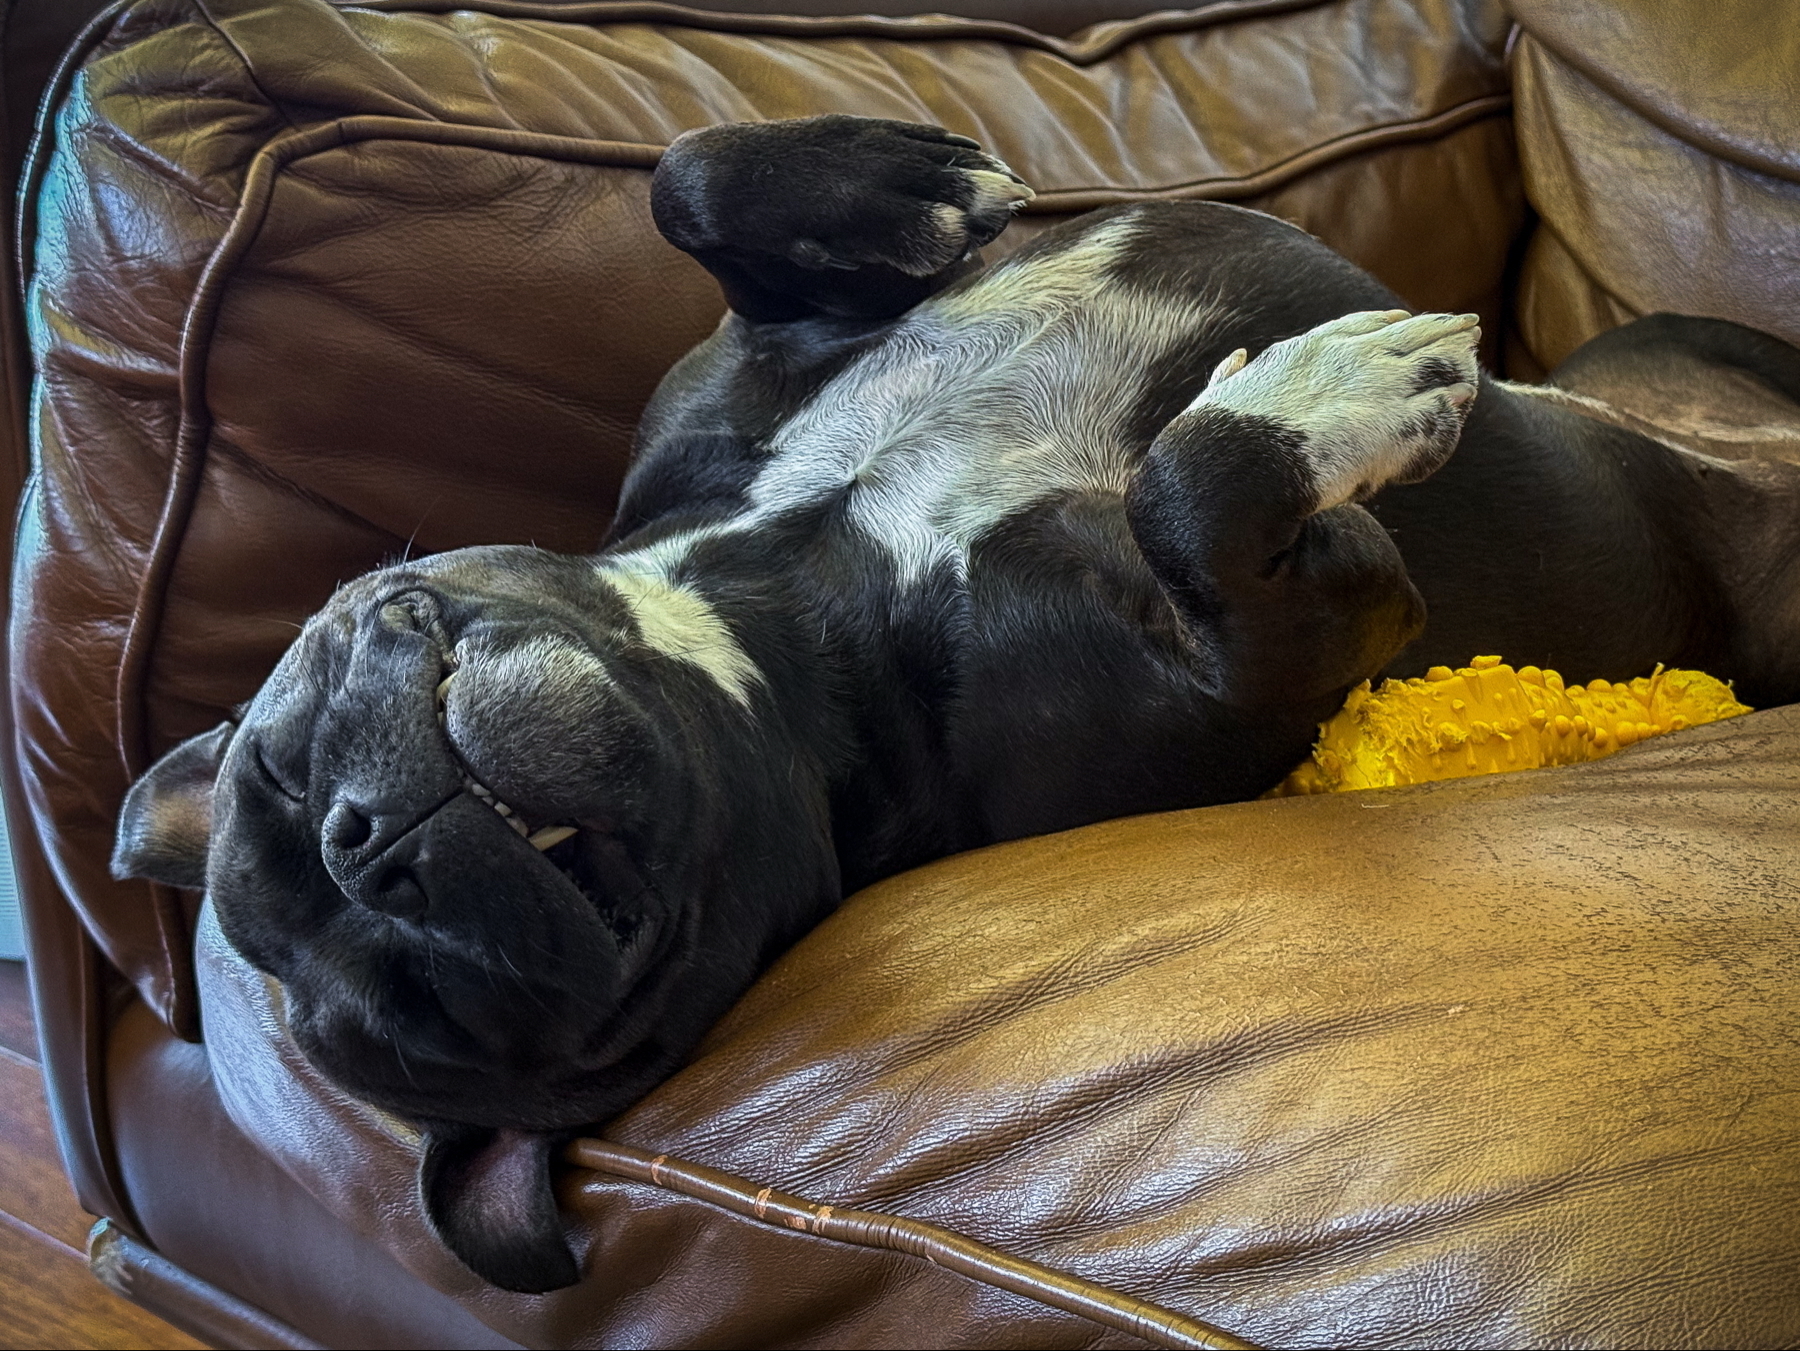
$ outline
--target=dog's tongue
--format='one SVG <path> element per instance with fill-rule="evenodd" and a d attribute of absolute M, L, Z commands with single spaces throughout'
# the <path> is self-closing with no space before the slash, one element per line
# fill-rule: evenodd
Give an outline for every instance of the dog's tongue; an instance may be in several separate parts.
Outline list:
<path fill-rule="evenodd" d="M 453 1126 L 428 1128 L 419 1177 L 421 1197 L 427 1215 L 442 1242 L 471 1270 L 501 1288 L 528 1293 L 540 1293 L 573 1284 L 580 1278 L 577 1263 L 563 1235 L 551 1183 L 550 1159 L 562 1136 L 506 1129 Z"/>

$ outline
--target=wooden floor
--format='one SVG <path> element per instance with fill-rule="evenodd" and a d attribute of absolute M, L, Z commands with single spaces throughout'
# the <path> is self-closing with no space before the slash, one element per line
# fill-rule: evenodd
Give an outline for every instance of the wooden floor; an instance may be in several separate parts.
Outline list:
<path fill-rule="evenodd" d="M 86 1234 L 94 1220 L 81 1210 L 60 1167 L 45 1102 L 23 968 L 18 962 L 0 960 L 0 1348 L 195 1348 L 203 1345 L 111 1292 L 87 1272 L 84 1254 Z"/>

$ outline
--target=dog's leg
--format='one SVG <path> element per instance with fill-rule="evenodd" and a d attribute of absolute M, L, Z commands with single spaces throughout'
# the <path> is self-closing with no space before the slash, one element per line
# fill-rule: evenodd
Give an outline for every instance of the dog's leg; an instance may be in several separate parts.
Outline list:
<path fill-rule="evenodd" d="M 976 250 L 999 234 L 1031 189 L 972 141 L 935 127 L 844 116 L 719 126 L 683 134 L 666 151 L 652 183 L 652 211 L 665 238 L 703 263 L 718 281 L 733 315 L 670 371 L 641 417 L 635 458 L 614 521 L 612 538 L 621 539 L 659 518 L 686 511 L 714 513 L 739 509 L 774 432 L 820 385 L 915 305 L 980 266 Z"/>
<path fill-rule="evenodd" d="M 1440 468 L 1454 449 L 1477 386 L 1475 315 L 1352 314 L 1275 345 L 1247 364 L 1242 351 L 1223 362 L 1202 394 L 1156 438 L 1128 490 L 1127 505 L 1132 532 L 1158 580 L 1182 615 L 1209 694 L 1245 708 L 1319 699 L 1374 674 L 1421 630 L 1424 610 L 1392 539 L 1359 503 L 1388 483 L 1418 481 Z"/>
<path fill-rule="evenodd" d="M 936 127 L 877 119 L 834 115 L 789 121 L 729 124 L 692 131 L 677 138 L 664 154 L 652 183 L 652 209 L 658 227 L 668 241 L 696 258 L 718 279 L 733 312 L 756 323 L 818 316 L 881 320 L 896 317 L 969 269 L 979 248 L 997 236 L 1032 191 L 1003 162 L 983 152 L 975 141 Z"/>

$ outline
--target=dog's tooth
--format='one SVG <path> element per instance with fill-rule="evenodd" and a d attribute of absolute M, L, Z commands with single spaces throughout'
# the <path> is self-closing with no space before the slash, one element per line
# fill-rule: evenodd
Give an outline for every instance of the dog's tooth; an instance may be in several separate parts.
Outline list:
<path fill-rule="evenodd" d="M 488 800 L 493 808 L 503 817 L 510 818 L 514 816 L 514 810 L 507 804 L 490 794 Z"/>
<path fill-rule="evenodd" d="M 527 824 L 520 818 L 513 816 L 507 818 L 507 824 L 511 827 L 522 837 L 529 837 L 530 832 Z"/>
<path fill-rule="evenodd" d="M 454 680 L 454 673 L 445 677 L 436 688 L 436 703 L 441 707 L 446 704 L 448 692 Z"/>
<path fill-rule="evenodd" d="M 528 836 L 528 841 L 533 847 L 541 852 L 549 849 L 573 836 L 578 832 L 576 827 L 565 825 L 557 825 L 542 828 Z"/>

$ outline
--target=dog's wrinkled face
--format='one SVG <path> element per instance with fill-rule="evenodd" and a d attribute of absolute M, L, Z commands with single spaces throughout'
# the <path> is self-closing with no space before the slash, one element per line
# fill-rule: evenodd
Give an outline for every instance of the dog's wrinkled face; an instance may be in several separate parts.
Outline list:
<path fill-rule="evenodd" d="M 632 659 L 633 620 L 617 591 L 595 582 L 594 562 L 521 549 L 472 549 L 374 573 L 343 589 L 307 626 L 235 728 L 211 734 L 214 780 L 203 878 L 232 944 L 283 983 L 293 1036 L 322 1071 L 357 1095 L 410 1118 L 543 1130 L 604 1117 L 620 1109 L 668 1069 L 689 1038 L 679 990 L 704 916 L 691 841 L 707 836 L 705 765 L 668 711 L 667 675 Z M 155 772 L 134 791 L 140 813 L 177 801 L 153 792 Z"/>
<path fill-rule="evenodd" d="M 283 984 L 290 1032 L 309 1059 L 343 1089 L 426 1127 L 420 1197 L 440 1236 L 472 1269 L 507 1289 L 547 1291 L 577 1279 L 551 1192 L 549 1164 L 557 1139 L 618 1113 L 674 1070 L 767 962 L 801 936 L 840 896 L 824 769 L 789 740 L 758 668 L 698 591 L 627 564 L 488 546 L 380 570 L 344 588 L 309 623 L 240 719 L 176 746 L 133 786 L 122 809 L 113 871 L 206 890 L 234 947 Z M 761 769 L 773 755 L 790 770 L 773 780 Z"/>

